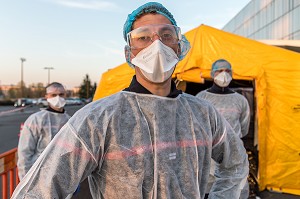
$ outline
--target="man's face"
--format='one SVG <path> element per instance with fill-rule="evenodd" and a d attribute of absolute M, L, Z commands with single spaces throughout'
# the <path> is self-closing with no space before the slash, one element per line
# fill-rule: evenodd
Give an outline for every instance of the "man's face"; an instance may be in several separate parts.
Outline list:
<path fill-rule="evenodd" d="M 65 98 L 65 89 L 61 87 L 57 87 L 56 88 L 52 88 L 48 89 L 50 90 L 45 96 L 46 99 L 51 98 L 58 96 Z"/>
<path fill-rule="evenodd" d="M 214 77 L 214 78 L 219 74 L 222 72 L 224 72 L 224 71 L 228 73 L 229 75 L 231 71 L 232 70 L 225 68 L 221 69 L 220 69 L 216 71 L 215 70 Z"/>
<path fill-rule="evenodd" d="M 152 31 L 151 37 L 152 35 L 151 42 L 148 44 L 150 45 L 155 41 L 161 38 L 158 34 L 165 31 L 161 31 L 166 28 L 163 28 L 163 24 L 171 25 L 172 27 L 172 24 L 169 19 L 162 15 L 158 14 L 149 14 L 151 13 L 143 15 L 139 18 L 133 23 L 132 30 L 134 30 L 142 27 L 147 28 L 151 33 Z M 139 66 L 135 67 L 136 75 L 138 79 L 141 78 L 140 80 L 142 79 L 146 82 L 153 84 L 153 82 L 152 82 L 145 77 L 140 70 L 142 70 L 138 67 Z M 173 49 L 175 53 L 179 52 L 179 48 L 178 41 L 174 42 L 166 43 L 164 44 Z M 130 56 L 131 60 L 130 61 L 142 50 L 146 48 L 146 47 L 142 48 L 131 48 L 131 52 L 133 54 Z M 135 44 L 133 40 L 132 46 L 136 45 Z"/>
<path fill-rule="evenodd" d="M 147 14 L 137 19 L 133 24 L 132 28 L 133 30 L 135 29 L 149 25 L 153 25 L 164 24 L 172 25 L 172 24 L 169 20 L 169 19 L 162 15 L 158 14 Z M 149 26 L 149 31 L 153 31 L 154 34 L 152 36 L 152 42 L 153 42 L 158 39 L 160 39 L 158 35 L 155 33 L 157 33 L 161 30 L 158 30 L 159 26 Z M 167 44 L 168 46 L 174 50 L 174 52 L 178 52 L 178 42 L 173 43 L 175 44 Z M 144 49 L 145 48 L 132 48 L 131 51 L 134 56 L 136 56 L 140 51 Z"/>

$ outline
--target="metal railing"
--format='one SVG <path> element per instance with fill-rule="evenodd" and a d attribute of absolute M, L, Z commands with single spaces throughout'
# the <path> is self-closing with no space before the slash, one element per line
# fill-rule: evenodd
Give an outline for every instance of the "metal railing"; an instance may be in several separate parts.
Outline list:
<path fill-rule="evenodd" d="M 15 188 L 19 182 L 17 166 L 17 147 L 13 149 L 8 151 L 4 153 L 0 154 L 0 176 L 2 184 L 0 191 L 0 194 L 2 191 L 2 199 L 6 199 L 11 197 L 13 192 Z"/>

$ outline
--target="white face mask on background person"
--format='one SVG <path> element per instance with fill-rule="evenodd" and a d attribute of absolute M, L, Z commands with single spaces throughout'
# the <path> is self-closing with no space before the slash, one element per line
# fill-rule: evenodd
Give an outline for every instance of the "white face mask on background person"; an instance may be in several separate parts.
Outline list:
<path fill-rule="evenodd" d="M 214 81 L 218 86 L 223 87 L 227 87 L 230 83 L 232 79 L 231 75 L 228 73 L 224 71 L 220 73 L 214 78 Z"/>
<path fill-rule="evenodd" d="M 48 103 L 52 106 L 56 108 L 62 108 L 64 107 L 66 103 L 65 99 L 57 95 L 56 97 L 50 98 L 47 99 Z"/>
<path fill-rule="evenodd" d="M 169 47 L 165 45 L 159 40 L 155 40 L 151 45 L 142 50 L 132 59 L 132 63 L 136 66 L 140 68 L 142 73 L 146 78 L 152 82 L 156 83 L 160 83 L 166 81 L 172 74 L 174 70 L 176 64 L 178 63 L 179 59 L 177 55 L 172 48 Z"/>

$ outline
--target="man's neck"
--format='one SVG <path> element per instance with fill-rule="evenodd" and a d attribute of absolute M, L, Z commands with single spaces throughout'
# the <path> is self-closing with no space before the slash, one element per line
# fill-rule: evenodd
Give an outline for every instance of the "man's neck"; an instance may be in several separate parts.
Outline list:
<path fill-rule="evenodd" d="M 213 83 L 212 87 L 207 90 L 209 92 L 219 94 L 230 94 L 235 92 L 231 90 L 228 86 L 226 87 L 221 87 L 217 85 L 214 83 Z"/>
<path fill-rule="evenodd" d="M 61 113 L 64 113 L 64 108 L 57 108 L 50 105 L 49 104 L 48 109 L 51 110 L 52 108 L 53 111 Z"/>
<path fill-rule="evenodd" d="M 171 88 L 171 78 L 170 78 L 166 81 L 162 83 L 155 83 L 148 81 L 144 79 L 138 75 L 137 74 L 136 78 L 139 83 L 153 94 L 158 96 L 162 96 L 165 97 L 169 95 Z"/>

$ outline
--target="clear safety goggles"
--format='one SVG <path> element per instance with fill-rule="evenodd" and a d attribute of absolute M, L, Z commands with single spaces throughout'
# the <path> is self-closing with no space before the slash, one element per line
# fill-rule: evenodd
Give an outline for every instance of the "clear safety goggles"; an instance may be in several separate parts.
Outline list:
<path fill-rule="evenodd" d="M 157 36 L 160 41 L 166 45 L 169 46 L 176 44 L 181 40 L 181 31 L 179 27 L 173 25 L 165 24 L 157 24 L 153 25 L 149 25 L 143 26 L 133 30 L 127 34 L 127 43 L 131 48 L 136 49 L 142 49 L 148 47 L 155 40 L 155 36 Z"/>

